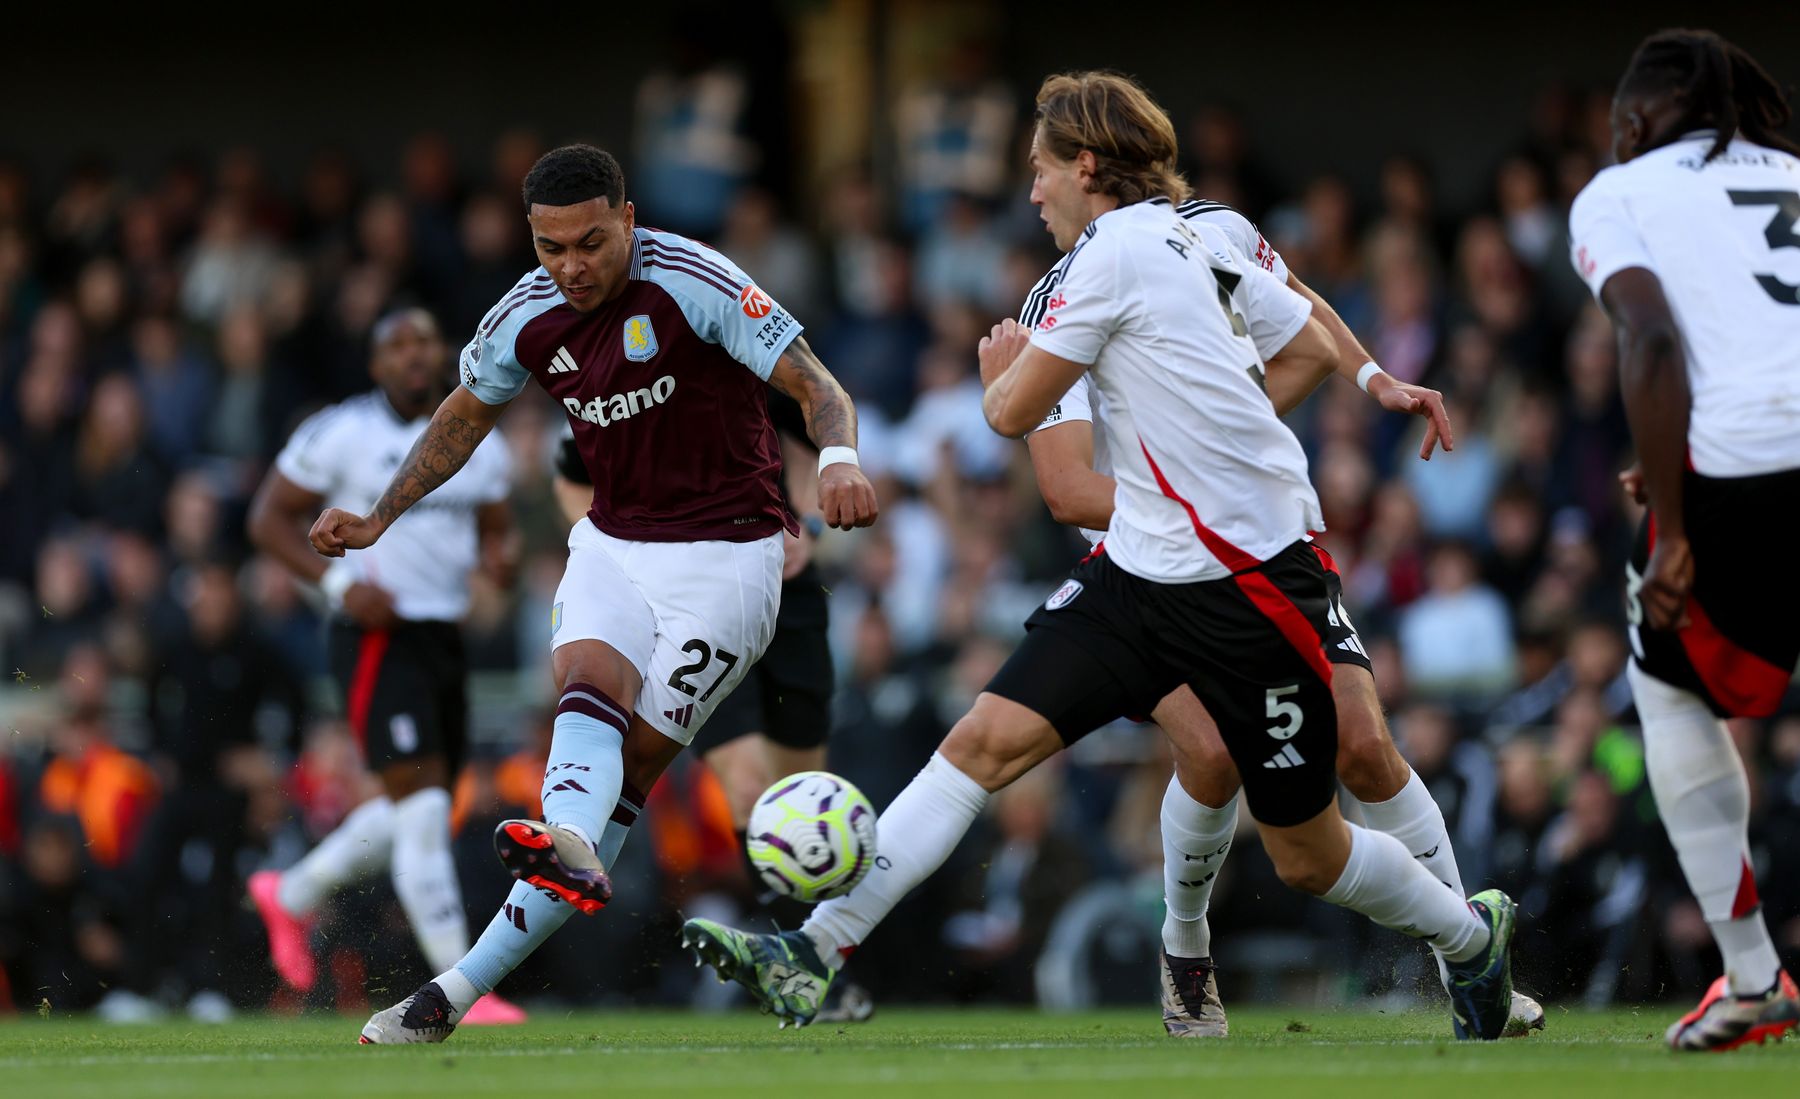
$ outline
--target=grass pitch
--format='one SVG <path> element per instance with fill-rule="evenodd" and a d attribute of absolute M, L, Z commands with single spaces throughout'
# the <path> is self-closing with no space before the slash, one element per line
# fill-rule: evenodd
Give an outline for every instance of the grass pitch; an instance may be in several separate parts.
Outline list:
<path fill-rule="evenodd" d="M 254 1017 L 220 1027 L 185 1023 L 113 1028 L 90 1020 L 28 1017 L 0 1025 L 0 1095 L 36 1098 L 165 1096 L 269 1099 L 356 1095 L 502 1098 L 562 1096 L 705 1095 L 710 1097 L 832 1095 L 1128 1096 L 1305 1096 L 1326 1099 L 1445 1097 L 1480 1091 L 1542 1099 L 1558 1096 L 1682 1097 L 1795 1094 L 1800 1085 L 1800 1042 L 1717 1055 L 1674 1056 L 1659 1043 L 1671 1009 L 1644 1009 L 1592 1014 L 1551 1010 L 1550 1029 L 1531 1038 L 1477 1046 L 1450 1041 L 1447 1014 L 1246 1010 L 1231 1012 L 1232 1037 L 1224 1041 L 1164 1039 L 1154 1003 L 1141 1010 L 1049 1015 L 1020 1011 L 882 1011 L 870 1024 L 777 1031 L 771 1019 L 747 1013 L 713 1016 L 653 1012 L 538 1014 L 523 1028 L 463 1028 L 445 1045 L 381 1048 L 356 1046 L 361 1016 Z"/>

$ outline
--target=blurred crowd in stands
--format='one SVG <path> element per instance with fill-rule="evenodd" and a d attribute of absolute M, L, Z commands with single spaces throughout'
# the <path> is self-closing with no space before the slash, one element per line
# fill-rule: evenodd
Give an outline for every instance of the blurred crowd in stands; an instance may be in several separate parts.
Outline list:
<path fill-rule="evenodd" d="M 209 1017 L 269 1004 L 276 983 L 242 885 L 253 869 L 290 862 L 370 790 L 324 671 L 319 602 L 246 544 L 245 503 L 295 423 L 320 406 L 366 390 L 369 327 L 390 306 L 424 304 L 457 345 L 534 260 L 518 200 L 520 178 L 552 136 L 517 129 L 475 159 L 436 133 L 405 137 L 386 164 L 319 149 L 295 179 L 276 179 L 250 146 L 177 154 L 153 172 L 123 173 L 99 155 L 47 173 L 0 161 L 0 668 L 0 1004 L 73 1010 L 132 999 Z M 1690 996 L 1717 974 L 1717 960 L 1654 814 L 1625 680 L 1621 571 L 1637 516 L 1615 480 L 1630 455 L 1610 327 L 1568 267 L 1566 209 L 1606 156 L 1605 96 L 1555 90 L 1514 133 L 1495 135 L 1491 194 L 1470 209 L 1443 208 L 1426 162 L 1397 153 L 1371 179 L 1276 179 L 1258 167 L 1255 136 L 1221 106 L 1176 119 L 1197 193 L 1240 207 L 1397 377 L 1441 388 L 1457 425 L 1455 452 L 1418 461 L 1419 421 L 1384 415 L 1352 385 L 1333 379 L 1289 419 L 1310 454 L 1336 557 L 1399 742 L 1443 805 L 1469 887 L 1503 886 L 1522 904 L 1518 983 L 1556 1003 Z M 1023 618 L 1085 547 L 1038 502 L 1022 447 L 985 428 L 973 349 L 990 324 L 1013 313 L 1054 256 L 1027 200 L 1028 89 L 995 80 L 974 48 L 896 103 L 892 179 L 849 164 L 823 180 L 795 180 L 789 135 L 756 130 L 762 89 L 730 65 L 693 57 L 643 82 L 623 160 L 639 220 L 710 240 L 795 313 L 860 407 L 862 460 L 883 497 L 876 528 L 823 538 L 839 676 L 831 765 L 885 805 L 1007 655 Z M 981 828 L 858 959 L 859 979 L 883 999 L 1044 995 L 1048 958 L 1094 997 L 1148 1003 L 1158 906 L 1157 802 L 1170 763 L 1154 729 L 1121 722 L 998 797 Z M 514 590 L 479 589 L 471 619 L 477 758 L 457 785 L 458 848 L 473 931 L 505 893 L 486 841 L 493 820 L 534 810 L 548 732 L 547 611 L 565 553 L 547 466 L 561 411 L 530 389 L 504 418 L 528 556 Z M 619 898 L 598 920 L 576 921 L 506 987 L 515 998 L 684 1003 L 695 995 L 691 968 L 670 966 L 675 912 L 730 910 L 746 890 L 716 783 L 690 765 L 666 778 L 617 872 Z M 1282 889 L 1246 830 L 1214 900 L 1214 939 L 1227 1004 L 1306 971 L 1326 973 L 1338 997 L 1407 993 L 1435 978 L 1419 947 Z M 1752 838 L 1769 921 L 1790 965 L 1800 964 L 1800 707 L 1732 728 L 1752 775 Z M 321 1003 L 387 1002 L 422 970 L 384 881 L 343 897 L 327 923 Z M 1140 918 L 1134 944 L 1092 919 L 1110 903 Z"/>

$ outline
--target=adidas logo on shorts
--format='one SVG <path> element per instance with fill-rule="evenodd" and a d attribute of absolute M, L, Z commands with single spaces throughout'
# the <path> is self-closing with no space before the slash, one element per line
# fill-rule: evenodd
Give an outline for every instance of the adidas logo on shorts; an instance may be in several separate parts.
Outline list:
<path fill-rule="evenodd" d="M 663 712 L 664 716 L 685 729 L 689 727 L 694 715 L 694 705 L 690 703 L 676 709 Z"/>
<path fill-rule="evenodd" d="M 1266 769 L 1286 769 L 1302 765 L 1306 762 L 1295 749 L 1292 744 L 1284 744 L 1283 750 L 1262 765 Z"/>

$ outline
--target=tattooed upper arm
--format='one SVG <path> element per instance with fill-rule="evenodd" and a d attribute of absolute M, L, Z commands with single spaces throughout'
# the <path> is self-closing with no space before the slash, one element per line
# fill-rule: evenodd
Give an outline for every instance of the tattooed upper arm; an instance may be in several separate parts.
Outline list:
<path fill-rule="evenodd" d="M 855 410 L 847 394 L 814 353 L 803 337 L 797 337 L 778 358 L 769 376 L 769 384 L 798 402 L 805 413 L 809 437 L 817 447 L 838 446 L 855 447 L 857 435 Z"/>

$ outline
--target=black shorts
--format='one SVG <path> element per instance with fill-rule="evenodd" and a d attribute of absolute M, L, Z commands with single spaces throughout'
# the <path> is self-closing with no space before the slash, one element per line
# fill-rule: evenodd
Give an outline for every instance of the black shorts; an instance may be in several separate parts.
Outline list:
<path fill-rule="evenodd" d="M 775 632 L 765 653 L 734 691 L 720 704 L 696 735 L 692 746 L 700 756 L 744 735 L 759 732 L 783 747 L 800 750 L 824 746 L 830 733 L 833 665 L 829 644 L 827 599 L 816 567 L 809 565 L 783 585 Z"/>
<path fill-rule="evenodd" d="M 1644 622 L 1637 592 L 1654 543 L 1654 527 L 1647 515 L 1639 530 L 1627 577 L 1627 606 L 1634 660 L 1650 676 L 1697 694 L 1720 717 L 1768 717 L 1778 710 L 1800 657 L 1800 585 L 1772 574 L 1768 550 L 1784 553 L 1785 538 L 1770 544 L 1770 516 L 1790 518 L 1800 511 L 1800 469 L 1744 478 L 1710 478 L 1688 470 L 1684 482 L 1684 520 L 1694 562 L 1694 582 L 1688 609 L 1689 625 L 1678 631 L 1652 629 Z"/>
<path fill-rule="evenodd" d="M 1170 691 L 1188 684 L 1215 720 L 1241 776 L 1251 813 L 1262 823 L 1285 827 L 1309 821 L 1331 803 L 1336 789 L 1337 720 L 1323 638 L 1333 631 L 1328 571 L 1311 544 L 1297 541 L 1257 568 L 1215 581 L 1167 585 L 1132 576 L 1098 551 L 1073 569 L 1069 579 L 1027 620 L 1028 636 L 985 689 L 1045 716 L 1068 744 L 1118 717 L 1150 713 Z"/>
<path fill-rule="evenodd" d="M 368 767 L 376 772 L 395 762 L 432 756 L 445 757 L 453 774 L 463 759 L 467 736 L 466 664 L 460 627 L 449 622 L 404 622 L 389 631 L 366 631 L 346 623 L 332 623 L 329 638 L 330 669 L 344 693 L 346 717 L 361 747 Z"/>
<path fill-rule="evenodd" d="M 1373 674 L 1372 662 L 1344 606 L 1342 595 L 1342 580 L 1335 561 L 1327 551 L 1313 542 L 1312 549 L 1324 568 L 1328 602 L 1326 623 L 1321 638 L 1327 660 L 1334 665 L 1355 665 Z"/>

